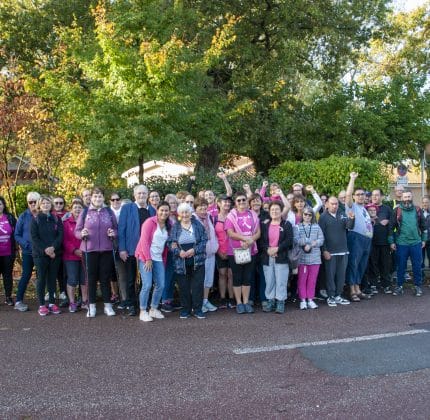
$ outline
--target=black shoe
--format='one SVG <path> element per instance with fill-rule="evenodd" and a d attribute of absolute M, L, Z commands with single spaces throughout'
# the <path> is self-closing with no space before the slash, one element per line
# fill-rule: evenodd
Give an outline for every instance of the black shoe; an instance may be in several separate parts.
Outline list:
<path fill-rule="evenodd" d="M 122 301 L 123 302 L 120 302 L 117 306 L 118 309 L 123 310 L 127 308 L 127 306 L 126 302 Z"/>
<path fill-rule="evenodd" d="M 14 302 L 12 298 L 10 297 L 6 297 L 5 300 L 5 304 L 9 306 L 13 306 L 14 304 Z"/>
<path fill-rule="evenodd" d="M 130 306 L 129 308 L 128 306 L 128 315 L 131 316 L 136 316 L 137 314 L 136 310 L 134 306 Z"/>

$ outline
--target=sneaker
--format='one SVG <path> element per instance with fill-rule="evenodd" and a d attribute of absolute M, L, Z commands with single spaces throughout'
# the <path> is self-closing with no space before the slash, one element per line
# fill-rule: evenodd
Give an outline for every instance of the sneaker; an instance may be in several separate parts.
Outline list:
<path fill-rule="evenodd" d="M 393 294 L 395 296 L 403 295 L 404 291 L 402 286 L 398 286 L 394 289 Z"/>
<path fill-rule="evenodd" d="M 236 303 L 234 299 L 229 299 L 227 302 L 227 307 L 228 309 L 232 309 L 236 308 Z"/>
<path fill-rule="evenodd" d="M 203 310 L 198 310 L 193 313 L 194 317 L 196 317 L 198 319 L 206 319 L 206 315 L 201 311 Z"/>
<path fill-rule="evenodd" d="M 415 296 L 418 297 L 422 296 L 423 294 L 422 288 L 418 286 L 416 286 L 415 289 Z"/>
<path fill-rule="evenodd" d="M 301 310 L 305 310 L 307 309 L 307 305 L 306 300 L 301 300 L 300 303 L 300 308 Z"/>
<path fill-rule="evenodd" d="M 220 301 L 219 306 L 218 304 L 218 309 L 227 309 L 228 305 L 227 307 L 227 299 L 223 298 Z"/>
<path fill-rule="evenodd" d="M 56 315 L 60 314 L 61 312 L 60 308 L 55 304 L 50 304 L 49 307 L 49 312 Z"/>
<path fill-rule="evenodd" d="M 278 301 L 277 300 L 276 305 L 275 313 L 282 314 L 285 312 L 285 302 L 283 301 Z"/>
<path fill-rule="evenodd" d="M 311 299 L 309 299 L 307 303 L 307 307 L 310 309 L 317 309 L 318 307 L 318 305 Z"/>
<path fill-rule="evenodd" d="M 144 322 L 149 322 L 153 321 L 153 318 L 149 315 L 148 311 L 144 310 L 141 310 L 140 312 L 139 319 Z"/>
<path fill-rule="evenodd" d="M 127 309 L 128 311 L 128 315 L 132 317 L 137 315 L 136 309 L 135 306 L 128 306 Z"/>
<path fill-rule="evenodd" d="M 319 294 L 323 299 L 327 299 L 328 297 L 327 291 L 324 289 L 320 289 Z"/>
<path fill-rule="evenodd" d="M 379 293 L 377 289 L 377 286 L 371 286 L 371 294 L 374 295 L 378 294 Z"/>
<path fill-rule="evenodd" d="M 218 308 L 209 301 L 208 301 L 204 304 L 203 304 L 202 311 L 205 312 L 210 311 L 208 312 L 213 312 L 217 310 Z M 206 310 L 207 311 L 203 310 L 204 307 Z"/>
<path fill-rule="evenodd" d="M 246 314 L 247 313 L 253 313 L 255 312 L 253 306 L 249 303 L 245 304 L 244 305 Z"/>
<path fill-rule="evenodd" d="M 174 302 L 171 303 L 171 304 L 173 308 L 173 311 L 181 310 L 182 309 L 182 305 Z"/>
<path fill-rule="evenodd" d="M 114 294 L 113 294 L 110 299 L 110 303 L 112 304 L 116 304 L 120 303 L 120 300 L 118 295 Z"/>
<path fill-rule="evenodd" d="M 254 301 L 251 299 L 249 299 L 248 302 L 249 305 L 254 306 Z"/>
<path fill-rule="evenodd" d="M 336 307 L 337 305 L 337 304 L 334 297 L 331 297 L 327 298 L 327 305 L 330 307 Z"/>
<path fill-rule="evenodd" d="M 412 280 L 412 278 L 409 273 L 405 273 L 404 278 L 405 281 L 407 282 L 411 280 Z"/>
<path fill-rule="evenodd" d="M 151 308 L 149 312 L 149 316 L 155 319 L 163 319 L 165 318 L 163 314 L 159 310 L 155 308 Z"/>
<path fill-rule="evenodd" d="M 91 318 L 96 316 L 96 304 L 89 304 L 88 306 L 87 317 Z"/>
<path fill-rule="evenodd" d="M 112 307 L 112 303 L 105 303 L 104 306 L 104 313 L 108 316 L 115 316 L 116 314 Z"/>
<path fill-rule="evenodd" d="M 42 316 L 47 316 L 49 313 L 49 309 L 45 306 L 40 306 L 38 310 L 39 315 Z"/>
<path fill-rule="evenodd" d="M 9 306 L 13 306 L 14 304 L 14 302 L 12 298 L 10 297 L 6 297 L 5 300 L 5 304 Z"/>
<path fill-rule="evenodd" d="M 267 313 L 272 311 L 274 308 L 274 301 L 272 300 L 262 301 L 262 311 Z"/>
<path fill-rule="evenodd" d="M 118 309 L 123 310 L 127 309 L 127 303 L 125 301 L 121 301 L 117 306 Z"/>
<path fill-rule="evenodd" d="M 391 287 L 387 286 L 386 288 L 385 286 L 383 290 L 384 294 L 391 294 L 393 293 L 391 289 Z"/>
<path fill-rule="evenodd" d="M 88 301 L 84 301 L 86 302 L 81 302 L 81 306 L 80 304 L 81 309 L 86 310 L 88 310 L 89 306 Z"/>
<path fill-rule="evenodd" d="M 75 303 L 70 303 L 69 308 L 69 312 L 72 313 L 76 313 L 78 310 L 78 305 Z"/>
<path fill-rule="evenodd" d="M 340 295 L 339 295 L 334 298 L 336 304 L 345 305 L 349 305 L 350 303 L 350 301 L 341 297 Z"/>
<path fill-rule="evenodd" d="M 189 316 L 191 316 L 189 312 L 185 311 L 181 311 L 180 314 L 180 319 L 187 319 L 191 317 Z"/>
<path fill-rule="evenodd" d="M 237 314 L 242 314 L 246 313 L 246 309 L 244 304 L 241 303 L 236 306 L 236 310 Z"/>
<path fill-rule="evenodd" d="M 170 301 L 166 301 L 161 304 L 161 311 L 168 313 L 174 312 L 173 311 L 173 307 Z"/>
<path fill-rule="evenodd" d="M 65 293 L 63 292 L 61 292 L 59 296 L 59 306 L 62 307 L 67 307 L 69 304 L 69 300 Z"/>

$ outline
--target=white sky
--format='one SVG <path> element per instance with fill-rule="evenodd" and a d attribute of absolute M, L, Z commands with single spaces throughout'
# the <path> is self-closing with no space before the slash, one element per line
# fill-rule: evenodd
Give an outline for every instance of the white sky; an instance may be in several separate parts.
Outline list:
<path fill-rule="evenodd" d="M 413 10 L 413 9 L 426 3 L 426 0 L 393 0 L 392 2 L 394 6 L 395 10 L 407 12 Z"/>

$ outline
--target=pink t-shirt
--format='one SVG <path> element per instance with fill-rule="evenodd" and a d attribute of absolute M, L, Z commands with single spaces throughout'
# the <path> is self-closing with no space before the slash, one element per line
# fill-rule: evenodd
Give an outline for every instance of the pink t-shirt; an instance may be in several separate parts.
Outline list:
<path fill-rule="evenodd" d="M 11 242 L 12 228 L 10 224 L 9 223 L 7 216 L 3 214 L 0 218 L 0 256 L 7 256 L 11 255 Z"/>
<path fill-rule="evenodd" d="M 217 216 L 218 216 L 218 209 L 216 203 L 213 203 L 207 207 L 207 213 L 214 218 Z"/>
<path fill-rule="evenodd" d="M 251 236 L 255 230 L 255 226 L 254 221 L 250 210 L 242 213 L 237 213 L 237 224 L 240 229 L 240 232 L 236 232 L 246 236 Z M 233 255 L 233 249 L 241 247 L 240 241 L 234 240 L 229 238 L 227 255 Z M 224 226 L 225 230 L 231 229 L 235 231 L 235 228 L 232 222 L 228 219 L 227 219 Z M 252 256 L 257 254 L 257 247 L 254 241 L 251 252 Z"/>
<path fill-rule="evenodd" d="M 279 242 L 280 230 L 280 225 L 274 224 L 271 223 L 269 226 L 268 236 L 269 240 L 269 247 L 277 247 Z"/>
<path fill-rule="evenodd" d="M 217 220 L 216 224 L 215 225 L 215 232 L 218 240 L 218 244 L 219 244 L 218 250 L 220 253 L 227 254 L 228 250 L 228 245 L 229 239 L 226 230 L 224 229 L 225 223 L 224 221 Z"/>

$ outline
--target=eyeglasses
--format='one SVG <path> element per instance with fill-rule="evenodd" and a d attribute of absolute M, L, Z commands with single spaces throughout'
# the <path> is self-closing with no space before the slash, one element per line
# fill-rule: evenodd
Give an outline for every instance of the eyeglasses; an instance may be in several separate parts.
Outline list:
<path fill-rule="evenodd" d="M 308 213 L 304 213 L 303 216 L 307 216 L 312 217 L 312 214 Z"/>
<path fill-rule="evenodd" d="M 363 196 L 366 194 L 364 193 L 356 193 L 355 196 Z"/>
<path fill-rule="evenodd" d="M 36 204 L 36 201 L 28 201 L 29 206 L 30 205 L 32 205 Z"/>
<path fill-rule="evenodd" d="M 54 202 L 54 205 L 64 205 L 64 202 Z"/>
<path fill-rule="evenodd" d="M 244 199 L 237 199 L 236 202 L 238 203 L 242 202 L 246 202 L 246 199 L 242 198 Z"/>
<path fill-rule="evenodd" d="M 120 198 L 111 198 L 110 200 L 111 202 L 120 201 Z"/>

